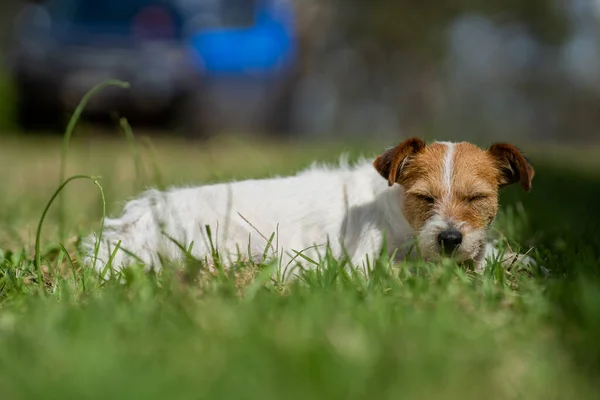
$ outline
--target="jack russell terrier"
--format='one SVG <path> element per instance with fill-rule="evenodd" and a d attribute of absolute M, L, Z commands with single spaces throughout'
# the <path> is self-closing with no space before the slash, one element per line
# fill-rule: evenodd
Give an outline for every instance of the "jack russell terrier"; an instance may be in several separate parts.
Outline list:
<path fill-rule="evenodd" d="M 334 168 L 314 166 L 293 176 L 219 183 L 195 187 L 173 188 L 166 191 L 149 190 L 126 204 L 121 218 L 105 220 L 104 231 L 99 243 L 96 234 L 89 235 L 82 243 L 84 262 L 102 272 L 109 261 L 115 271 L 139 261 L 149 268 L 161 269 L 163 261 L 185 260 L 184 247 L 197 259 L 210 262 L 215 250 L 226 264 L 242 258 L 262 262 L 266 254 L 277 258 L 280 268 L 300 265 L 310 267 L 308 260 L 318 260 L 327 246 L 335 257 L 348 256 L 351 266 L 360 267 L 379 257 L 384 245 L 398 259 L 408 256 L 413 242 L 421 259 L 435 261 L 448 256 L 481 272 L 489 259 L 497 259 L 498 249 L 489 242 L 488 233 L 498 211 L 498 192 L 501 187 L 517 183 L 527 192 L 531 189 L 534 170 L 520 151 L 510 144 L 496 143 L 486 150 L 469 143 L 434 142 L 428 145 L 418 138 L 411 138 L 382 153 L 373 161 L 362 161 L 352 166 L 343 164 Z M 512 254 L 507 260 L 533 264 L 534 260 L 524 255 Z"/>

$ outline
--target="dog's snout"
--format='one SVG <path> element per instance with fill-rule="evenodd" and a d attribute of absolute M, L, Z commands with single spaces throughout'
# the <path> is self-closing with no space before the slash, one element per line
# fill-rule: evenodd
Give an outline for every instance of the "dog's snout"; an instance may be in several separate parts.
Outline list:
<path fill-rule="evenodd" d="M 454 228 L 450 228 L 441 232 L 438 236 L 438 242 L 441 247 L 443 252 L 447 253 L 451 253 L 459 247 L 462 242 L 463 237 L 460 231 Z"/>

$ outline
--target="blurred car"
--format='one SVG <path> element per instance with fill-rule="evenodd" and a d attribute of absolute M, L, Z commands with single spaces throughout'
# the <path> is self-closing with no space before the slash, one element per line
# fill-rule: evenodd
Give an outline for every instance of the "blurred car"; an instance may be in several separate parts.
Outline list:
<path fill-rule="evenodd" d="M 95 96 L 86 109 L 86 116 L 106 116 L 108 111 L 118 110 L 121 115 L 149 122 L 175 121 L 193 131 L 197 126 L 191 118 L 198 114 L 182 112 L 191 104 L 200 82 L 200 75 L 191 62 L 190 52 L 183 34 L 184 17 L 171 0 L 49 0 L 28 3 L 17 16 L 14 27 L 15 44 L 11 66 L 17 93 L 17 121 L 24 130 L 63 130 L 67 112 L 73 111 L 84 94 L 96 84 L 111 77 L 131 82 L 131 89 L 108 88 Z"/>
<path fill-rule="evenodd" d="M 296 86 L 299 76 L 297 38 L 295 27 L 295 15 L 292 0 L 228 0 L 212 1 L 184 0 L 179 3 L 189 6 L 185 13 L 192 16 L 187 26 L 190 44 L 193 49 L 194 62 L 198 69 L 204 70 L 203 81 L 203 91 L 214 111 L 206 113 L 232 125 L 236 123 L 245 129 L 253 127 L 262 131 L 282 132 L 291 130 L 291 114 Z"/>
<path fill-rule="evenodd" d="M 247 111 L 258 104 L 263 105 L 250 113 L 282 116 L 281 106 L 286 104 L 295 74 L 295 49 L 291 1 L 275 0 L 47 0 L 28 3 L 16 17 L 11 68 L 17 91 L 17 121 L 24 130 L 63 130 L 67 112 L 72 112 L 84 94 L 94 85 L 106 79 L 115 78 L 131 82 L 131 89 L 108 88 L 95 96 L 86 109 L 86 117 L 105 116 L 113 109 L 137 122 L 180 127 L 187 135 L 206 135 L 206 119 L 218 116 L 224 121 L 234 121 L 235 108 L 218 106 L 237 104 L 238 109 Z"/>

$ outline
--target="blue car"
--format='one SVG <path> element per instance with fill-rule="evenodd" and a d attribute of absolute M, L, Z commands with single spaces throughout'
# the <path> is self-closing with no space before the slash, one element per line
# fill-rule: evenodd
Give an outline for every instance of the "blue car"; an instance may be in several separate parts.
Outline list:
<path fill-rule="evenodd" d="M 280 0 L 47 0 L 28 3 L 19 13 L 14 24 L 14 43 L 11 66 L 17 91 L 17 120 L 24 130 L 62 130 L 70 113 L 87 90 L 100 81 L 110 78 L 122 79 L 131 83 L 131 90 L 110 88 L 97 95 L 86 110 L 86 118 L 108 118 L 114 110 L 137 124 L 158 124 L 180 129 L 185 135 L 202 136 L 208 133 L 207 117 L 220 115 L 222 121 L 235 121 L 224 113 L 236 111 L 222 107 L 219 115 L 212 109 L 221 103 L 232 105 L 236 100 L 247 99 L 239 107 L 248 110 L 260 103 L 263 107 L 251 111 L 255 120 L 258 112 L 267 117 L 260 117 L 267 125 L 260 128 L 277 130 L 285 113 L 281 108 L 289 103 L 296 75 L 297 53 L 294 26 L 294 14 L 291 1 Z"/>
<path fill-rule="evenodd" d="M 194 52 L 196 66 L 212 77 L 230 77 L 257 76 L 273 78 L 282 73 L 287 73 L 294 65 L 297 58 L 293 9 L 291 2 L 279 0 L 220 0 L 221 8 L 215 13 L 212 1 L 195 1 L 195 10 L 191 12 L 197 20 L 197 29 L 191 27 L 188 40 Z"/>
<path fill-rule="evenodd" d="M 223 0 L 218 1 L 189 1 L 190 9 L 185 13 L 194 16 L 188 28 L 188 39 L 193 56 L 193 62 L 196 69 L 202 71 L 204 88 L 205 108 L 214 107 L 219 110 L 206 113 L 211 116 L 216 116 L 218 125 L 224 121 L 230 125 L 235 121 L 246 130 L 252 126 L 257 129 L 278 132 L 290 130 L 294 91 L 298 75 L 298 53 L 293 4 L 290 0 Z"/>

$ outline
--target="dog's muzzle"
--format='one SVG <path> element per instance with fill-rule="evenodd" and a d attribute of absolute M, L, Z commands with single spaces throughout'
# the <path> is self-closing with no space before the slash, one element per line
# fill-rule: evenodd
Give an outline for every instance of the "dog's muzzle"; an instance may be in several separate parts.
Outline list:
<path fill-rule="evenodd" d="M 462 243 L 463 237 L 461 232 L 454 228 L 449 228 L 439 233 L 437 239 L 441 249 L 441 253 L 448 255 L 454 253 Z"/>

